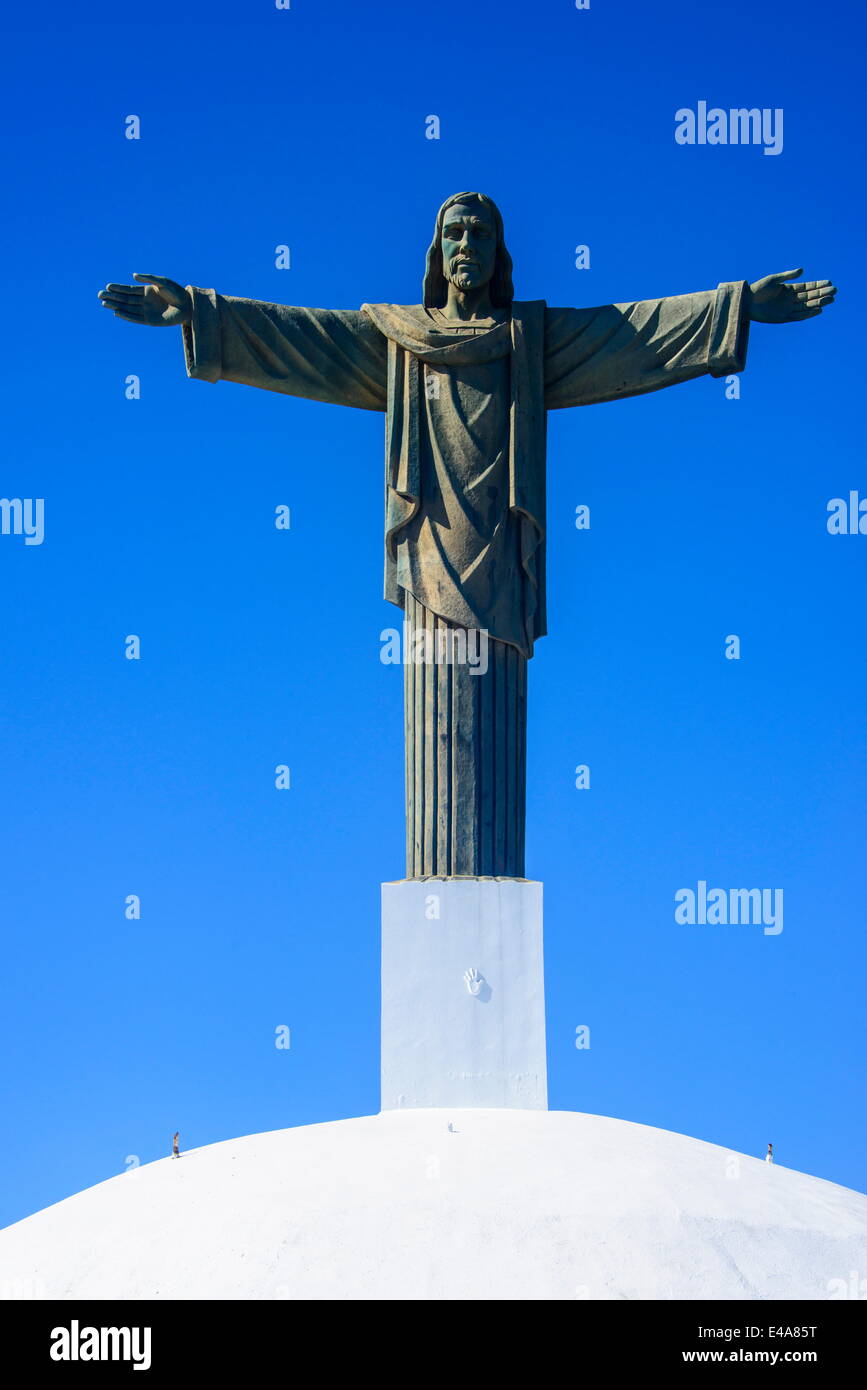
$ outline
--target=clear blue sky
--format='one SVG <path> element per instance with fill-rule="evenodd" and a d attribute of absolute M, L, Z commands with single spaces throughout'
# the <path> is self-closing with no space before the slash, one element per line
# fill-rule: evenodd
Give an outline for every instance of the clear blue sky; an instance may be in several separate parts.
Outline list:
<path fill-rule="evenodd" d="M 840 285 L 839 302 L 819 318 L 787 327 L 754 326 L 740 401 L 710 378 L 632 401 L 557 413 L 549 419 L 549 632 L 530 668 L 528 874 L 545 882 L 550 1103 L 680 1131 L 760 1156 L 772 1139 L 782 1164 L 867 1189 L 863 1071 L 866 538 L 827 535 L 827 500 L 867 486 L 863 415 L 863 18 L 848 4 L 600 0 L 581 13 L 568 0 L 447 7 L 298 0 L 285 12 L 266 3 L 140 4 L 45 5 L 5 24 L 4 497 L 45 498 L 45 543 L 0 535 L 2 582 L 2 1196 L 3 1224 L 166 1151 L 175 1127 L 188 1147 L 263 1130 L 365 1114 L 378 1110 L 379 883 L 403 874 L 401 671 L 379 663 L 379 632 L 398 615 L 381 597 L 383 426 L 380 416 L 185 378 L 178 330 L 139 330 L 99 308 L 96 291 L 139 270 L 258 299 L 353 309 L 366 301 L 416 302 L 435 211 L 447 193 L 478 186 L 501 203 L 519 297 L 589 305 L 688 291 L 795 267 Z M 674 111 L 698 103 L 784 109 L 784 151 L 675 144 Z M 785 930 L 677 925 L 673 894 L 703 879 L 713 886 L 783 888 Z M 291 765 L 292 791 L 274 790 L 274 766 Z M 272 527 L 277 504 L 292 507 L 292 531 Z M 123 658 L 128 633 L 141 635 L 142 660 Z M 591 765 L 591 790 L 574 789 L 576 764 Z M 741 636 L 742 660 L 723 658 L 727 634 Z M 575 531 L 577 504 L 591 505 L 591 531 Z M 127 374 L 141 376 L 141 400 L 124 399 Z M 575 245 L 591 246 L 591 269 L 574 268 Z M 124 139 L 126 115 L 141 117 L 141 140 Z M 141 921 L 124 918 L 129 893 L 141 895 Z M 291 246 L 292 270 L 274 268 L 279 243 Z M 591 1050 L 575 1050 L 576 1026 L 590 1025 Z M 441 117 L 441 140 L 425 139 L 427 115 Z M 280 1024 L 291 1028 L 291 1051 L 273 1045 Z"/>

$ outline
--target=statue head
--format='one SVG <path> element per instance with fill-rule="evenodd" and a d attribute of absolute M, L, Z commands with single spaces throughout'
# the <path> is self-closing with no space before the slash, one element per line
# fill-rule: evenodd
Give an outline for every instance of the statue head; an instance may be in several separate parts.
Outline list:
<path fill-rule="evenodd" d="M 442 307 L 446 304 L 448 283 L 452 282 L 461 290 L 479 289 L 488 284 L 491 303 L 495 307 L 510 308 L 513 299 L 512 262 L 505 245 L 502 216 L 493 200 L 479 192 L 462 192 L 447 199 L 438 212 L 433 240 L 428 251 L 423 288 L 423 304 L 427 307 Z"/>

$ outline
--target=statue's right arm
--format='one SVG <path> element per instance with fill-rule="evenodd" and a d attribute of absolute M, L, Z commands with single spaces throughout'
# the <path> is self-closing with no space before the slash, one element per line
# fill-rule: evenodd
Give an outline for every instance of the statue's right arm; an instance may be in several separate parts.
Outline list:
<path fill-rule="evenodd" d="M 136 275 L 142 286 L 109 285 L 99 297 L 115 314 L 130 321 L 154 325 L 181 324 L 188 375 L 210 381 L 227 380 L 302 397 L 371 410 L 386 410 L 387 342 L 368 317 L 359 311 L 308 309 L 218 295 L 214 291 L 185 287 L 162 277 Z"/>

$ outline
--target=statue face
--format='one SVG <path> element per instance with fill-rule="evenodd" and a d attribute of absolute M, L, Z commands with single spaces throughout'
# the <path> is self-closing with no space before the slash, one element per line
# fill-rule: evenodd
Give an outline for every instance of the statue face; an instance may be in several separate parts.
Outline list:
<path fill-rule="evenodd" d="M 463 291 L 480 289 L 490 282 L 494 273 L 497 249 L 496 230 L 481 204 L 474 202 L 468 205 L 457 203 L 450 207 L 445 214 L 441 243 L 445 278 Z"/>

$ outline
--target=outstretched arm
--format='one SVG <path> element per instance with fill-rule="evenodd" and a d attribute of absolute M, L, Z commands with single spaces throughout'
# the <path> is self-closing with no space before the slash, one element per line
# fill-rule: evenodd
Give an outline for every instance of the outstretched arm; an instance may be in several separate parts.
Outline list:
<path fill-rule="evenodd" d="M 188 375 L 210 381 L 227 380 L 303 397 L 370 410 L 386 410 L 387 343 L 373 323 L 361 312 L 299 308 L 219 295 L 213 291 L 182 286 L 164 277 L 135 274 L 140 285 L 109 285 L 99 296 L 105 306 L 127 321 L 154 326 L 182 326 Z"/>
<path fill-rule="evenodd" d="M 833 300 L 836 288 L 827 281 L 786 284 L 800 270 L 768 276 L 751 286 L 746 281 L 723 284 L 714 291 L 587 309 L 548 309 L 546 319 L 545 396 L 548 409 L 601 402 L 649 392 L 706 374 L 717 377 L 744 370 L 750 321 L 787 322 L 814 316 Z"/>

